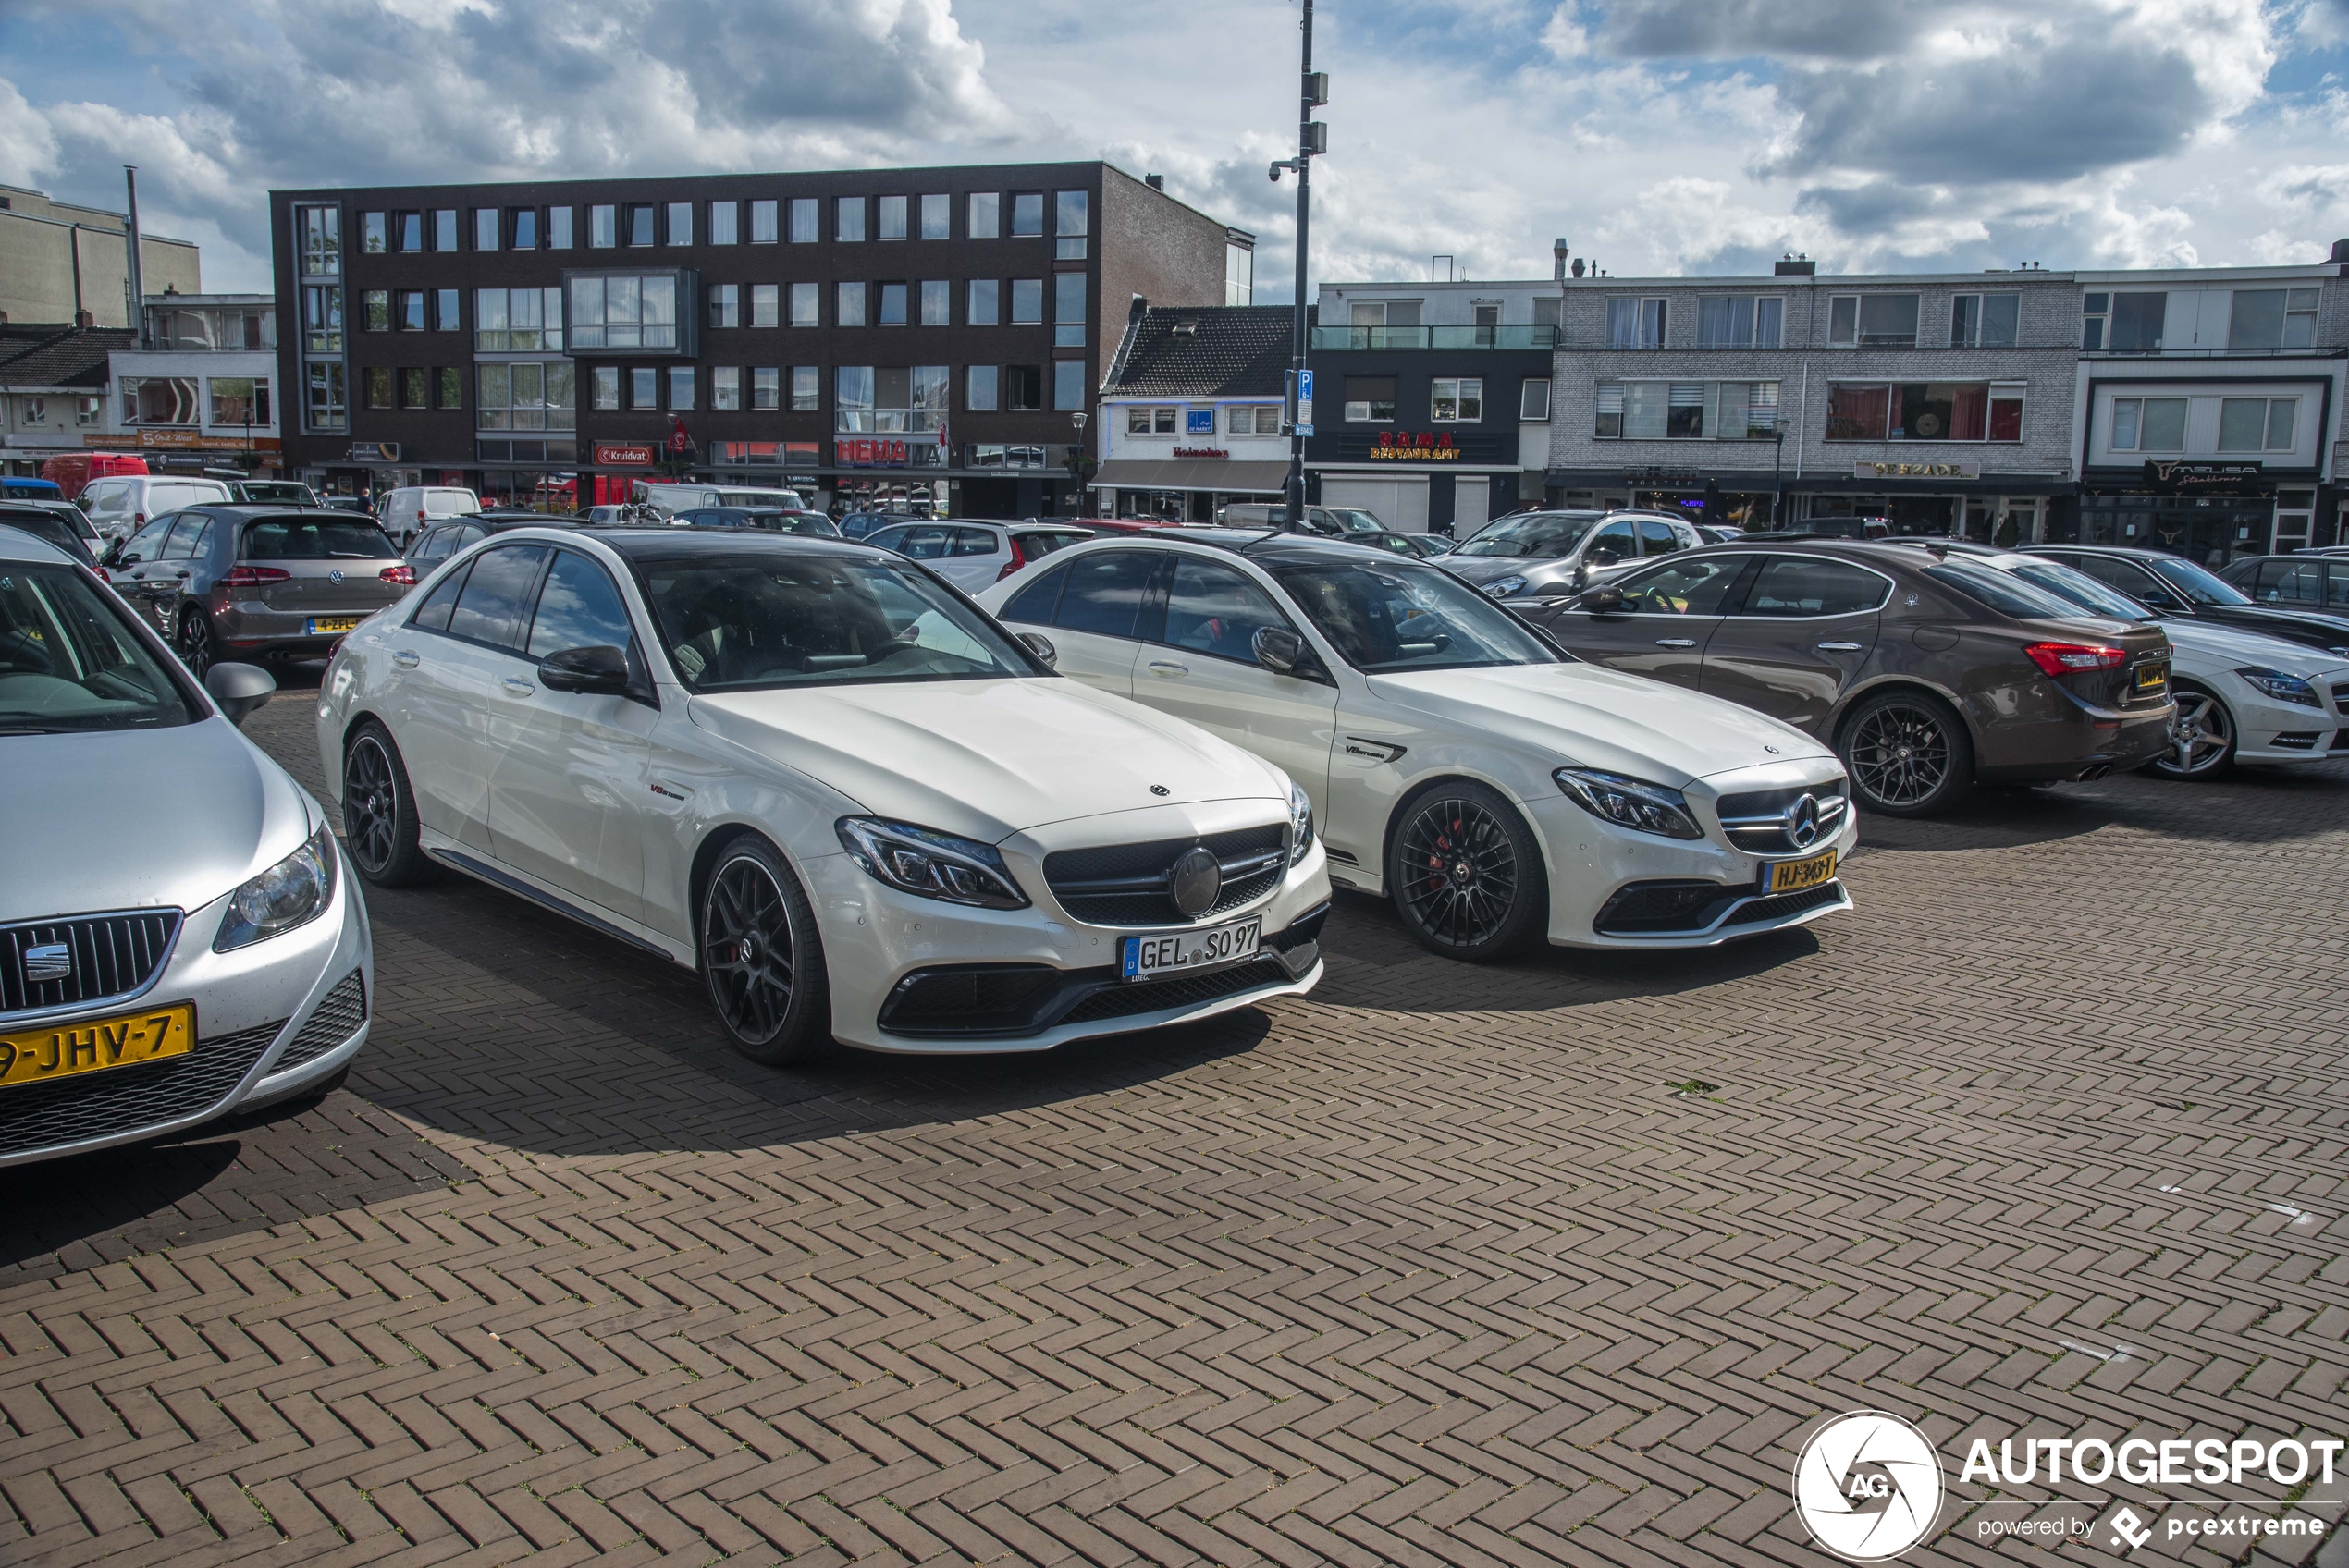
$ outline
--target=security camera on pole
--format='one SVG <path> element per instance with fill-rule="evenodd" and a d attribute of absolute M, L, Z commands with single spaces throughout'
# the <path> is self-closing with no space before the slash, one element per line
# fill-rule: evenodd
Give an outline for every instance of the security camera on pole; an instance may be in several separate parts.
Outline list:
<path fill-rule="evenodd" d="M 1308 274 L 1310 158 L 1327 152 L 1327 126 L 1311 118 L 1312 109 L 1328 103 L 1328 73 L 1311 70 L 1312 0 L 1302 0 L 1301 88 L 1297 156 L 1271 163 L 1267 176 L 1276 184 L 1284 168 L 1297 174 L 1297 202 L 1292 365 L 1287 388 L 1291 460 L 1285 486 L 1287 529 L 1300 528 L 1305 516 L 1304 442 L 1313 434 L 1312 375 L 1308 366 Z"/>

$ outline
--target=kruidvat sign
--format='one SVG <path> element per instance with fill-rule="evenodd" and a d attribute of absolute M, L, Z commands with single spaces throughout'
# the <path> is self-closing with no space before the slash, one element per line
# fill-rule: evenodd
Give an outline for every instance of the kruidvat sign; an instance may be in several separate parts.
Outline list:
<path fill-rule="evenodd" d="M 649 467 L 655 462 L 655 447 L 649 444 L 596 443 L 593 452 L 593 461 L 597 467 Z"/>

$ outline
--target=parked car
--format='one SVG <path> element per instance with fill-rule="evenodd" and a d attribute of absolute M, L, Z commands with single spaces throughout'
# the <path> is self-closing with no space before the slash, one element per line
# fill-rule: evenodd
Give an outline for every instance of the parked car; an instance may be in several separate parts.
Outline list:
<path fill-rule="evenodd" d="M 58 484 L 63 497 L 70 501 L 80 498 L 91 482 L 99 478 L 118 475 L 146 475 L 150 471 L 146 460 L 138 455 L 98 451 L 68 452 L 47 459 L 43 464 L 42 476 Z"/>
<path fill-rule="evenodd" d="M 1851 905 L 1835 871 L 1856 840 L 1841 766 L 1820 741 L 1745 708 L 1567 659 L 1497 605 L 1435 566 L 1371 553 L 1342 541 L 1218 530 L 1094 541 L 978 596 L 1008 624 L 1052 639 L 1064 674 L 1217 734 L 1280 766 L 1310 795 L 1335 883 L 1390 898 L 1407 928 L 1433 952 L 1474 962 L 1501 958 L 1532 944 L 1614 948 L 1695 947 L 1799 925 Z"/>
<path fill-rule="evenodd" d="M 85 515 L 70 503 L 43 504 L 29 500 L 0 499 L 0 527 L 15 528 L 49 543 L 92 570 L 104 581 L 105 574 L 98 563 L 96 552 L 104 546 Z"/>
<path fill-rule="evenodd" d="M 2069 565 L 2158 611 L 2269 633 L 2349 658 L 2349 615 L 2283 600 L 2257 601 L 2197 564 L 2166 552 L 2142 548 L 2072 545 L 2032 545 L 2027 552 Z"/>
<path fill-rule="evenodd" d="M 191 506 L 229 502 L 233 499 L 225 482 L 208 478 L 135 474 L 110 475 L 93 480 L 78 497 L 100 535 L 109 541 L 125 540 L 153 521 Z"/>
<path fill-rule="evenodd" d="M 366 1037 L 374 994 L 371 941 L 363 906 L 322 813 L 299 786 L 235 728 L 273 689 L 269 676 L 250 665 L 217 664 L 201 685 L 84 566 L 31 534 L 0 524 L 0 1166 L 19 1164 L 175 1133 L 225 1114 L 317 1093 L 338 1080 Z M 169 853 L 138 832 L 59 831 L 69 820 L 126 825 L 155 821 L 157 779 L 169 781 Z"/>
<path fill-rule="evenodd" d="M 201 675 L 215 660 L 231 655 L 317 655 L 377 610 L 400 599 L 416 577 L 383 532 L 370 522 L 324 508 L 302 509 L 221 505 L 193 508 L 159 521 L 104 557 L 117 589 L 173 646 L 188 668 Z"/>
<path fill-rule="evenodd" d="M 673 484 L 651 483 L 641 484 L 643 495 L 635 499 L 651 504 L 668 515 L 700 508 L 747 508 L 796 511 L 806 509 L 803 496 L 794 489 L 699 482 Z"/>
<path fill-rule="evenodd" d="M 1986 550 L 1970 553 L 1983 564 L 2011 573 L 2098 617 L 2158 624 L 2172 646 L 2171 689 L 2178 711 L 2168 748 L 2150 762 L 2147 770 L 2171 778 L 2202 780 L 2220 777 L 2238 762 L 2293 765 L 2349 753 L 2349 660 L 2268 634 L 2153 610 L 2107 584 L 2060 562 L 2030 555 Z"/>
<path fill-rule="evenodd" d="M 2263 557 L 2245 557 L 2220 570 L 2216 575 L 2258 605 L 2349 618 L 2349 554 L 2337 545 Z"/>
<path fill-rule="evenodd" d="M 1772 715 L 1832 745 L 1849 770 L 1861 805 L 1893 815 L 1928 815 L 1949 810 L 1977 783 L 2025 783 L 2090 778 L 2148 763 L 2166 748 L 2174 708 L 2168 685 L 2170 645 L 2158 625 L 2090 617 L 2075 605 L 1950 550 L 1870 542 L 1748 538 L 1649 564 L 1573 597 L 1527 601 L 1518 612 L 1578 656 L 1666 683 L 1704 691 Z"/>
<path fill-rule="evenodd" d="M 1447 555 L 1455 548 L 1455 543 L 1449 536 L 1434 533 L 1410 533 L 1384 531 L 1354 533 L 1344 536 L 1346 542 L 1369 545 L 1418 559 L 1430 559 Z"/>
<path fill-rule="evenodd" d="M 316 508 L 321 502 L 307 484 L 289 480 L 246 480 L 228 482 L 233 499 L 244 504 L 284 505 L 304 508 Z"/>
<path fill-rule="evenodd" d="M 403 548 L 433 523 L 450 517 L 478 514 L 484 509 L 476 493 L 468 488 L 449 486 L 412 486 L 394 489 L 386 496 L 380 513 L 383 530 Z"/>
<path fill-rule="evenodd" d="M 1658 514 L 1586 510 L 1536 510 L 1497 519 L 1457 544 L 1444 558 L 1444 567 L 1494 598 L 1506 600 L 1548 594 L 1572 594 L 1649 557 L 1698 547 L 1704 543 L 1691 523 Z"/>
<path fill-rule="evenodd" d="M 1693 526 L 1702 539 L 1707 544 L 1719 544 L 1733 543 L 1746 535 L 1747 530 L 1734 525 L 1698 523 Z"/>
<path fill-rule="evenodd" d="M 1388 532 L 1374 515 L 1358 508 L 1309 506 L 1297 532 L 1337 538 L 1350 533 Z M 1278 530 L 1286 528 L 1287 509 L 1285 503 L 1231 503 L 1217 511 L 1217 526 L 1239 529 L 1265 528 Z"/>
<path fill-rule="evenodd" d="M 369 496 L 333 495 L 323 497 L 319 504 L 326 508 L 354 513 L 373 518 L 374 510 Z"/>
<path fill-rule="evenodd" d="M 877 530 L 918 520 L 907 513 L 864 510 L 850 510 L 835 521 L 843 538 L 862 539 Z"/>
<path fill-rule="evenodd" d="M 506 513 L 484 512 L 435 525 L 418 537 L 402 557 L 414 575 L 411 581 L 420 580 L 444 560 L 487 537 L 521 528 L 582 526 L 580 520 L 531 513 Z"/>
<path fill-rule="evenodd" d="M 426 582 L 412 606 L 354 631 L 331 664 L 319 704 L 318 742 L 362 876 L 396 887 L 449 865 L 700 971 L 719 1020 L 743 1055 L 770 1064 L 800 1060 L 830 1039 L 898 1052 L 1027 1050 L 1211 1014 L 1315 985 L 1329 881 L 1305 796 L 1276 768 L 1186 727 L 1052 677 L 1050 643 L 1018 640 L 923 570 L 882 550 L 810 536 L 686 529 L 512 533 L 458 556 Z M 485 724 L 509 738 L 493 754 L 477 741 Z"/>
<path fill-rule="evenodd" d="M 825 514 L 802 510 L 758 507 L 714 507 L 694 508 L 675 514 L 671 521 L 686 526 L 724 529 L 745 529 L 774 533 L 791 533 L 820 537 L 841 537 L 840 531 Z"/>
<path fill-rule="evenodd" d="M 44 501 L 64 504 L 67 500 L 61 486 L 53 480 L 18 475 L 0 475 L 0 502 L 27 501 Z"/>
<path fill-rule="evenodd" d="M 1039 523 L 1004 523 L 954 520 L 929 522 L 903 523 L 870 533 L 865 543 L 919 561 L 971 594 L 1018 571 L 1037 559 L 1094 537 L 1088 529 L 1069 525 Z"/>

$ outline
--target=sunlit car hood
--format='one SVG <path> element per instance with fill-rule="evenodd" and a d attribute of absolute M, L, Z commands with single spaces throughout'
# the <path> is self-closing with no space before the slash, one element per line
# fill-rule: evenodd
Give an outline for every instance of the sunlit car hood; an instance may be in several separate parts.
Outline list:
<path fill-rule="evenodd" d="M 2344 667 L 2341 655 L 2245 627 L 2184 618 L 2172 618 L 2157 622 L 2178 652 L 2229 661 L 2232 667 L 2261 666 L 2305 678 L 2340 670 Z"/>
<path fill-rule="evenodd" d="M 1377 675 L 1370 682 L 1382 698 L 1423 712 L 1432 729 L 1475 730 L 1542 756 L 1625 774 L 1677 788 L 1697 778 L 1735 769 L 1808 758 L 1832 758 L 1832 750 L 1796 729 L 1727 701 L 1590 664 L 1507 666 Z"/>
<path fill-rule="evenodd" d="M 213 901 L 297 849 L 320 820 L 314 806 L 288 775 L 252 746 L 224 717 L 195 724 L 148 729 L 0 738 L 0 922 L 123 909 L 174 907 L 192 911 Z"/>
<path fill-rule="evenodd" d="M 994 843 L 1017 831 L 1100 814 L 1210 801 L 1288 798 L 1278 769 L 1181 720 L 1063 680 L 1018 680 L 852 684 L 694 696 L 688 711 L 695 725 L 829 785 L 877 815 Z"/>
<path fill-rule="evenodd" d="M 1523 557 L 1482 556 L 1462 555 L 1457 550 L 1433 558 L 1442 568 L 1469 582 L 1480 585 L 1504 576 L 1522 573 L 1548 563 L 1565 559 L 1570 555 Z"/>

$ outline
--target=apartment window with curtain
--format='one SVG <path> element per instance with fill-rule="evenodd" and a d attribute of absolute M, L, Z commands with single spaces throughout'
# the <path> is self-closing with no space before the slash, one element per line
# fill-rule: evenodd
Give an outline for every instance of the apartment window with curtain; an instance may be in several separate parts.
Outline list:
<path fill-rule="evenodd" d="M 903 195 L 884 195 L 877 199 L 876 227 L 877 238 L 882 241 L 904 240 L 907 238 L 908 198 Z"/>
<path fill-rule="evenodd" d="M 944 193 L 924 194 L 920 199 L 919 237 L 925 240 L 942 240 L 951 238 L 951 196 Z"/>
<path fill-rule="evenodd" d="M 738 243 L 739 202 L 732 201 L 715 201 L 709 203 L 708 225 L 708 242 L 713 245 L 733 245 Z"/>
<path fill-rule="evenodd" d="M 860 197 L 839 197 L 836 202 L 836 221 L 835 239 L 841 242 L 863 242 L 867 237 L 867 214 L 866 198 Z"/>
<path fill-rule="evenodd" d="M 1766 439 L 1777 429 L 1779 384 L 1774 381 L 1679 382 L 1637 380 L 1600 382 L 1597 386 L 1595 436 L 1606 439 L 1659 440 L 1727 440 Z"/>
<path fill-rule="evenodd" d="M 1939 383 L 1832 383 L 1828 389 L 1828 415 L 1825 439 L 1830 442 L 2014 442 L 2022 440 L 2024 386 L 2020 383 L 1947 382 Z"/>
<path fill-rule="evenodd" d="M 1346 375 L 1343 384 L 1344 420 L 1347 423 L 1393 423 L 1396 418 L 1396 377 L 1390 375 Z"/>
<path fill-rule="evenodd" d="M 1831 295 L 1828 342 L 1830 347 L 1914 347 L 1917 342 L 1920 297 L 1913 294 Z"/>
<path fill-rule="evenodd" d="M 495 208 L 481 208 L 474 211 L 474 249 L 478 251 L 496 251 L 500 249 L 501 230 L 501 211 Z"/>
<path fill-rule="evenodd" d="M 967 239 L 995 239 L 1001 236 L 1001 194 L 996 192 L 974 192 L 967 196 Z"/>
<path fill-rule="evenodd" d="M 554 250 L 569 250 L 573 248 L 573 210 L 568 206 L 558 206 L 548 209 L 547 248 Z"/>
<path fill-rule="evenodd" d="M 750 242 L 754 244 L 772 244 L 778 242 L 778 202 L 773 199 L 756 199 L 751 202 Z"/>
<path fill-rule="evenodd" d="M 589 206 L 589 248 L 614 248 L 618 245 L 617 231 L 617 206 L 610 204 L 596 204 Z"/>
<path fill-rule="evenodd" d="M 781 367 L 757 367 L 751 370 L 751 408 L 761 410 L 775 410 L 780 409 Z"/>
<path fill-rule="evenodd" d="M 819 238 L 819 202 L 814 198 L 798 198 L 791 200 L 789 212 L 790 243 L 817 243 Z"/>
<path fill-rule="evenodd" d="M 1458 378 L 1438 377 L 1432 381 L 1431 423 L 1481 423 L 1482 416 L 1482 378 Z"/>
<path fill-rule="evenodd" d="M 1783 298 L 1745 296 L 1701 296 L 1698 302 L 1698 347 L 1705 349 L 1775 349 L 1782 346 Z"/>
<path fill-rule="evenodd" d="M 713 410 L 734 410 L 741 409 L 741 372 L 738 366 L 712 366 L 710 407 Z"/>
<path fill-rule="evenodd" d="M 2021 294 L 2012 292 L 1959 295 L 1952 297 L 1951 347 L 2015 347 L 2018 341 Z"/>
<path fill-rule="evenodd" d="M 1659 349 L 1665 346 L 1667 301 L 1661 298 L 1616 298 L 1606 300 L 1607 347 L 1612 349 Z"/>

